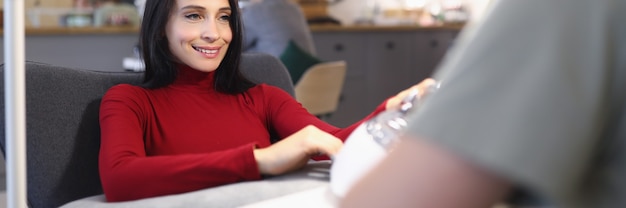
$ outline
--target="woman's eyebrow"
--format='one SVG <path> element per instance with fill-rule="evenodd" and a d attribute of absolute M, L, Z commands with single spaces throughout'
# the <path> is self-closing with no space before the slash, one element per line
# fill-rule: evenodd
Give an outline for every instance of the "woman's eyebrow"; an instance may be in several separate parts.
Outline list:
<path fill-rule="evenodd" d="M 193 9 L 194 10 L 206 10 L 206 8 L 202 6 L 196 5 L 188 5 L 183 7 L 179 10 Z M 218 10 L 220 11 L 230 11 L 232 10 L 231 7 L 223 7 Z"/>
<path fill-rule="evenodd" d="M 196 5 L 188 5 L 183 7 L 179 10 L 185 10 L 189 9 L 198 10 L 205 10 L 205 7 L 200 6 Z"/>

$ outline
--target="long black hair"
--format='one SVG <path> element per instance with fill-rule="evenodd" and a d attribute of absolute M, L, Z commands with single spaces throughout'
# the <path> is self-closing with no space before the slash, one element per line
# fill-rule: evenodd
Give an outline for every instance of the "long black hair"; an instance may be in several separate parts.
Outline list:
<path fill-rule="evenodd" d="M 173 54 L 171 53 L 166 35 L 166 26 L 176 4 L 176 0 L 147 0 L 146 4 L 140 32 L 140 45 L 146 69 L 144 75 L 143 87 L 155 89 L 166 86 L 170 84 L 176 79 L 177 73 L 177 63 Z M 215 89 L 220 92 L 231 94 L 241 93 L 254 86 L 255 84 L 244 77 L 240 71 L 240 62 L 242 50 L 242 24 L 240 15 L 240 11 L 237 0 L 228 0 L 232 11 L 230 22 L 230 26 L 233 36 L 226 54 L 215 72 Z"/>

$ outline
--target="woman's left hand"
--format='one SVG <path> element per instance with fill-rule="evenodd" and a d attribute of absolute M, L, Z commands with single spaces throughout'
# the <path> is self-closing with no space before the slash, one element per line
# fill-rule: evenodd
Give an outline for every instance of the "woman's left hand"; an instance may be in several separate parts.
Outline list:
<path fill-rule="evenodd" d="M 260 149 L 254 149 L 253 152 L 261 174 L 274 175 L 278 175 L 303 167 L 313 156 L 324 155 L 332 156 L 336 154 L 343 145 L 341 140 L 330 134 L 321 130 L 313 125 L 309 125 L 276 143 L 268 147 Z"/>
<path fill-rule="evenodd" d="M 399 108 L 402 101 L 412 90 L 418 90 L 419 93 L 418 96 L 422 96 L 425 91 L 426 93 L 426 89 L 431 86 L 437 83 L 436 82 L 435 80 L 431 78 L 427 78 L 417 84 L 412 86 L 409 88 L 402 91 L 393 97 L 388 100 L 386 104 L 386 109 L 397 109 Z"/>

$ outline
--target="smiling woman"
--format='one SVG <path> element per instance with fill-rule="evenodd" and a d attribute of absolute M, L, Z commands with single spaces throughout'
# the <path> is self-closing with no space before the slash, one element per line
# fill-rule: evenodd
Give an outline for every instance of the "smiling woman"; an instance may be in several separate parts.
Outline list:
<path fill-rule="evenodd" d="M 199 71 L 208 72 L 216 70 L 224 57 L 232 40 L 233 36 L 230 26 L 230 18 L 232 14 L 232 10 L 225 0 L 223 1 L 211 1 L 206 6 L 185 3 L 177 4 L 168 22 L 166 30 L 166 34 L 172 54 L 180 61 Z"/>
<path fill-rule="evenodd" d="M 101 142 L 99 156 L 99 171 L 104 192 L 108 201 L 124 201 L 187 192 L 236 182 L 262 179 L 262 175 L 279 175 L 301 168 L 312 158 L 321 155 L 334 155 L 342 145 L 342 141 L 363 121 L 342 129 L 328 124 L 307 112 L 292 96 L 279 88 L 264 84 L 254 84 L 242 75 L 239 68 L 242 51 L 242 27 L 237 0 L 161 0 L 146 2 L 140 34 L 140 43 L 146 68 L 143 83 L 137 86 L 125 84 L 117 85 L 108 90 L 101 102 L 100 111 Z M 369 116 L 374 116 L 390 105 L 384 102 Z"/>

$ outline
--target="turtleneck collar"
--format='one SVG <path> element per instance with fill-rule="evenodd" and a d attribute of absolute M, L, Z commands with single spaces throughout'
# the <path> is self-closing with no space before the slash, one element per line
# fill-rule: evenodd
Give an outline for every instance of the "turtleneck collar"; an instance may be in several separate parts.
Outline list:
<path fill-rule="evenodd" d="M 192 68 L 186 65 L 178 65 L 178 74 L 176 79 L 170 86 L 171 88 L 181 90 L 188 91 L 203 92 L 208 93 L 206 92 L 214 91 L 214 77 L 215 71 L 209 72 L 203 72 Z"/>

